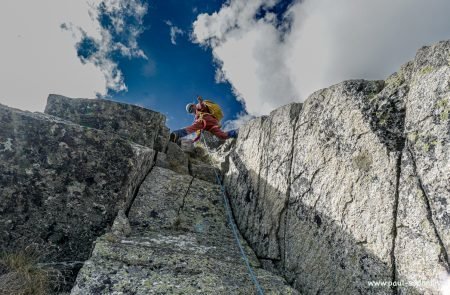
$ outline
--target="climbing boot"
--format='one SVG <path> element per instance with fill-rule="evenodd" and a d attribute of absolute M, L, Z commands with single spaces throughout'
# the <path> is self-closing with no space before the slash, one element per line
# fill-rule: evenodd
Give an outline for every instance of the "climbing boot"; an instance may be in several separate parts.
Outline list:
<path fill-rule="evenodd" d="M 172 142 L 176 143 L 178 138 L 177 134 L 173 132 L 170 134 L 169 141 Z"/>

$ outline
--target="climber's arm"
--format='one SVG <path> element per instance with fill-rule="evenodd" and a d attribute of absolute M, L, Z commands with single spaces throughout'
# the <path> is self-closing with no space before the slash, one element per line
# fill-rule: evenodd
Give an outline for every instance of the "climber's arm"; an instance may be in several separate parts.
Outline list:
<path fill-rule="evenodd" d="M 196 105 L 196 109 L 199 111 L 204 111 L 206 107 L 206 106 L 203 101 L 203 98 L 200 96 L 197 97 L 198 104 Z"/>

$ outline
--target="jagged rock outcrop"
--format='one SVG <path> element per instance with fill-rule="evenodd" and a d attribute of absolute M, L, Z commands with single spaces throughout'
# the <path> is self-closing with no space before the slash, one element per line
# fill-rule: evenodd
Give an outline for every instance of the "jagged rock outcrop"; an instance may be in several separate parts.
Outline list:
<path fill-rule="evenodd" d="M 450 41 L 420 49 L 415 59 L 385 81 L 347 81 L 316 92 L 302 104 L 290 104 L 274 111 L 268 116 L 254 119 L 242 128 L 235 146 L 228 152 L 222 166 L 226 168 L 225 182 L 237 221 L 242 233 L 268 269 L 274 269 L 285 276 L 298 290 L 307 294 L 439 294 L 440 279 L 449 274 L 450 220 L 450 125 L 449 117 L 450 89 Z M 370 286 L 373 281 L 410 283 L 418 286 Z"/>
<path fill-rule="evenodd" d="M 104 100 L 71 99 L 50 94 L 46 114 L 25 112 L 0 105 L 0 226 L 1 250 L 8 252 L 18 251 L 33 242 L 40 253 L 46 252 L 47 256 L 41 263 L 59 266 L 76 274 L 78 265 L 84 264 L 71 294 L 253 294 L 255 289 L 240 254 L 225 215 L 220 186 L 215 185 L 217 169 L 209 164 L 211 160 L 200 147 L 192 148 L 186 154 L 177 144 L 168 142 L 168 129 L 164 125 L 164 116 L 149 110 Z M 256 274 L 268 294 L 298 294 L 284 279 L 261 268 L 258 260 L 245 241 L 241 239 Z M 69 272 L 67 284 L 74 279 Z M 1 268 L 0 281 L 6 275 Z"/>
<path fill-rule="evenodd" d="M 93 241 L 111 225 L 119 209 L 127 210 L 138 188 L 153 164 L 155 155 L 154 150 L 126 140 L 112 133 L 86 127 L 46 114 L 25 112 L 0 105 L 0 230 L 1 250 L 8 252 L 18 251 L 33 244 L 43 258 L 42 262 L 51 262 L 64 268 L 64 273 L 78 267 L 89 257 Z M 141 115 L 147 121 L 157 121 L 166 129 L 160 115 L 149 110 L 146 114 L 139 108 Z M 102 105 L 104 110 L 116 108 L 116 103 L 104 101 Z M 152 135 L 148 132 L 148 137 L 157 139 L 158 127 Z"/>
<path fill-rule="evenodd" d="M 181 152 L 181 148 L 175 143 L 171 142 L 167 145 L 166 153 L 158 153 L 157 160 L 157 165 L 161 165 L 162 167 L 170 169 L 182 174 L 189 174 L 189 156 L 183 152 Z"/>
<path fill-rule="evenodd" d="M 83 126 L 94 128 L 119 135 L 131 141 L 158 151 L 164 151 L 168 141 L 169 130 L 165 125 L 165 116 L 157 112 L 133 105 L 105 100 L 99 99 L 74 99 L 58 95 L 51 94 L 48 98 L 45 113 L 59 117 Z"/>

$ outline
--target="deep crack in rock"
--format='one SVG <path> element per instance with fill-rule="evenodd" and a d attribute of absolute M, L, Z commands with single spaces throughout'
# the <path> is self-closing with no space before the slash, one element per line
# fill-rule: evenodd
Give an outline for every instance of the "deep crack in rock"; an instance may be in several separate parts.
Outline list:
<path fill-rule="evenodd" d="M 433 218 L 433 213 L 431 208 L 430 199 L 426 190 L 418 173 L 417 169 L 417 165 L 415 160 L 414 155 L 408 142 L 406 146 L 408 152 L 409 152 L 412 163 L 414 174 L 417 180 L 420 189 L 422 193 L 424 202 L 427 212 L 427 218 L 431 225 L 434 231 L 435 236 L 438 241 L 440 248 L 440 255 L 439 257 L 440 261 L 446 270 L 449 275 L 450 273 L 450 265 L 449 256 L 440 234 L 439 233 Z"/>

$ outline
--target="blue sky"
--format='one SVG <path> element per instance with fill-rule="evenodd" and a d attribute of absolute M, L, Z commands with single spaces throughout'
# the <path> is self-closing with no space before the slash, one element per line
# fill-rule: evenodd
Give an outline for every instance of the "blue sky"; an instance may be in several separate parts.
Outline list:
<path fill-rule="evenodd" d="M 237 127 L 253 116 L 266 115 L 278 107 L 293 102 L 303 102 L 312 92 L 349 79 L 384 79 L 399 69 L 401 65 L 412 59 L 419 47 L 450 39 L 450 0 L 382 0 L 372 1 L 350 0 L 69 0 L 6 0 L 0 2 L 0 33 L 2 40 L 0 59 L 0 103 L 24 110 L 43 112 L 48 94 L 52 93 L 73 97 L 91 98 L 102 97 L 143 106 L 167 114 L 169 128 L 179 128 L 191 123 L 192 119 L 185 111 L 185 105 L 199 95 L 217 101 L 223 108 L 228 126 Z"/>
<path fill-rule="evenodd" d="M 169 128 L 176 128 L 188 125 L 192 122 L 192 117 L 185 112 L 185 105 L 189 102 L 195 101 L 196 95 L 201 95 L 205 98 L 209 98 L 217 102 L 222 106 L 225 116 L 224 120 L 232 119 L 243 110 L 242 104 L 235 99 L 229 83 L 215 83 L 215 67 L 212 61 L 211 49 L 202 47 L 191 42 L 189 36 L 194 21 L 199 13 L 203 12 L 210 13 L 220 9 L 223 1 L 212 1 L 190 0 L 185 1 L 169 0 L 151 2 L 144 23 L 146 29 L 138 39 L 140 47 L 148 57 L 148 60 L 119 58 L 118 63 L 124 75 L 126 84 L 128 88 L 128 92 L 111 93 L 113 99 L 130 103 L 136 103 L 144 107 L 159 111 L 167 115 Z M 171 43 L 170 28 L 167 21 L 184 31 L 184 35 L 177 35 L 175 44 Z"/>

